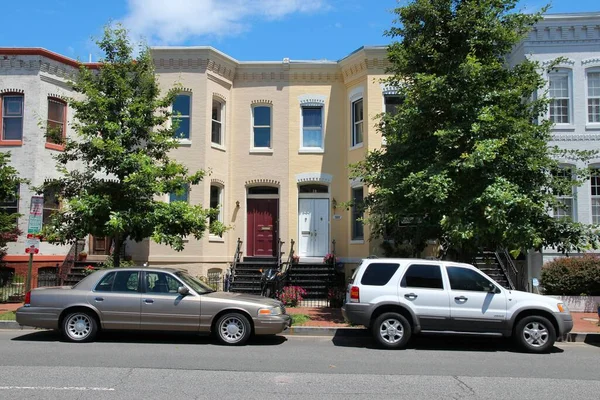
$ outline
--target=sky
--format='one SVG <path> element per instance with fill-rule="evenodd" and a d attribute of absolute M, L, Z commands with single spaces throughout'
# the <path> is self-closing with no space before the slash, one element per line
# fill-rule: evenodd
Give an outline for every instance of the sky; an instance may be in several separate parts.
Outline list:
<path fill-rule="evenodd" d="M 0 33 L 0 47 L 41 47 L 81 61 L 96 61 L 102 56 L 94 42 L 101 36 L 104 25 L 112 21 L 123 23 L 134 39 L 142 38 L 148 45 L 212 46 L 240 61 L 279 61 L 286 57 L 295 60 L 339 60 L 362 46 L 389 44 L 391 39 L 383 35 L 394 23 L 393 9 L 410 0 L 110 0 L 94 1 L 72 0 L 20 0 L 7 2 L 2 12 L 3 21 Z M 538 11 L 544 4 L 551 3 L 550 13 L 600 11 L 600 0 L 520 0 L 518 8 L 525 11 Z"/>

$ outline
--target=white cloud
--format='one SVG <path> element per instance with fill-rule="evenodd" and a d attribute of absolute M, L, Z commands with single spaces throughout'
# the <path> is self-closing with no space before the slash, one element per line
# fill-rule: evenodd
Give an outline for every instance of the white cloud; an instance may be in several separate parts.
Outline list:
<path fill-rule="evenodd" d="M 342 23 L 338 22 L 334 24 L 334 27 L 339 29 L 343 27 Z"/>
<path fill-rule="evenodd" d="M 129 29 L 134 37 L 144 36 L 149 43 L 172 44 L 181 43 L 192 37 L 199 36 L 234 36 L 250 29 L 250 23 L 258 19 L 269 20 L 280 19 L 289 15 L 299 13 L 309 13 L 327 9 L 326 0 L 128 0 L 129 12 L 122 22 Z"/>

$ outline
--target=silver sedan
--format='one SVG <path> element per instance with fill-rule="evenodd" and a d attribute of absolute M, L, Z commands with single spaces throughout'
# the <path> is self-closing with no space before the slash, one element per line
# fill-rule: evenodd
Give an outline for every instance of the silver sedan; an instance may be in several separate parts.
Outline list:
<path fill-rule="evenodd" d="M 16 320 L 20 325 L 51 329 L 59 329 L 67 340 L 77 342 L 92 341 L 99 330 L 130 330 L 203 332 L 215 334 L 221 343 L 229 345 L 240 345 L 246 342 L 252 334 L 265 335 L 280 333 L 291 325 L 291 319 L 280 301 L 259 296 L 215 291 L 201 281 L 182 270 L 166 268 L 121 268 L 96 271 L 72 287 L 37 288 L 26 294 L 25 305 L 16 311 Z"/>

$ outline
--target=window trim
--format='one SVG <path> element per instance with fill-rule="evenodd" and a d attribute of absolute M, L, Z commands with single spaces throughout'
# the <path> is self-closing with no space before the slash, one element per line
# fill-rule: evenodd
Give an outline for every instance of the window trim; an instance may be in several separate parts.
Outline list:
<path fill-rule="evenodd" d="M 569 128 L 574 126 L 573 97 L 573 74 L 572 69 L 563 67 L 559 67 L 554 70 L 548 73 L 548 96 L 550 101 L 548 107 L 547 115 L 549 120 L 553 123 L 554 127 L 559 129 L 564 128 Z M 564 97 L 556 98 L 550 96 L 550 81 L 553 76 L 562 76 L 567 78 L 568 92 L 568 98 L 566 98 L 568 102 L 567 108 L 568 116 L 568 122 L 556 122 L 552 121 L 550 113 L 551 106 L 552 100 L 557 99 L 565 99 Z"/>
<path fill-rule="evenodd" d="M 14 210 L 16 211 L 12 214 L 17 214 L 16 218 L 15 219 L 15 228 L 18 228 L 19 224 L 19 219 L 18 214 L 19 216 L 20 202 L 20 195 L 21 183 L 17 183 L 17 184 L 14 191 L 14 206 L 13 208 L 12 204 L 8 205 L 4 205 L 1 203 L 8 203 L 8 201 L 1 201 L 0 206 L 0 210 L 16 209 Z M 17 242 L 17 238 L 13 241 L 9 241 L 9 243 Z M 4 199 L 7 200 L 9 199 Z"/>
<path fill-rule="evenodd" d="M 600 213 L 596 215 L 597 222 L 594 219 L 594 200 L 600 200 L 600 194 L 592 195 L 592 189 L 594 186 L 592 182 L 591 176 L 590 178 L 590 188 L 589 192 L 590 200 L 590 214 L 591 219 L 590 223 L 596 225 L 600 225 Z M 597 165 L 591 165 L 590 168 L 598 172 L 598 184 L 596 187 L 598 188 L 597 193 L 600 193 L 600 165 L 596 164 Z M 600 208 L 600 203 L 599 206 Z"/>
<path fill-rule="evenodd" d="M 251 134 L 250 153 L 273 153 L 273 105 L 268 103 L 256 103 L 251 105 Z M 254 128 L 265 128 L 268 127 L 269 129 L 269 147 L 255 147 L 255 143 Z M 254 122 L 255 109 L 260 107 L 264 107 L 269 108 L 269 116 L 270 118 L 269 125 L 255 125 Z"/>
<path fill-rule="evenodd" d="M 24 126 L 25 120 L 24 116 L 25 112 L 25 96 L 23 92 L 19 92 L 7 91 L 9 92 L 0 93 L 0 146 L 23 146 L 23 137 L 25 128 Z M 21 132 L 21 140 L 4 140 L 4 114 L 3 116 L 4 109 L 4 98 L 7 97 L 17 97 L 17 96 L 22 98 L 22 104 L 23 104 L 21 117 L 22 121 Z"/>
<path fill-rule="evenodd" d="M 350 103 L 351 111 L 351 143 L 350 150 L 358 149 L 364 146 L 364 132 L 365 134 L 364 127 L 364 99 L 361 92 L 361 96 L 353 99 L 352 98 Z M 355 103 L 362 102 L 363 115 L 363 119 L 359 121 L 355 121 Z M 362 135 L 362 141 L 357 143 L 356 138 L 356 127 L 359 123 L 363 126 Z"/>
<path fill-rule="evenodd" d="M 213 96 L 211 104 L 211 135 L 210 139 L 211 147 L 222 150 L 225 150 L 226 146 L 225 145 L 225 133 L 226 125 L 225 121 L 226 111 L 226 102 L 219 97 Z M 221 143 L 214 142 L 213 139 L 212 124 L 216 122 L 220 124 L 221 129 L 220 134 Z M 216 120 L 212 118 L 212 107 L 215 102 L 220 105 L 220 114 L 221 120 Z"/>
<path fill-rule="evenodd" d="M 209 208 L 211 205 L 212 187 L 215 187 L 219 189 L 219 201 L 220 211 L 217 220 L 222 223 L 225 221 L 224 210 L 225 209 L 224 204 L 225 199 L 224 196 L 224 186 L 215 182 L 211 182 L 209 189 Z M 221 236 L 215 235 L 209 232 L 209 242 L 224 242 L 224 238 Z"/>
<path fill-rule="evenodd" d="M 585 118 L 586 124 L 586 128 L 596 129 L 600 128 L 600 121 L 596 122 L 590 122 L 589 103 L 590 98 L 589 93 L 589 74 L 600 74 L 600 65 L 595 67 L 590 67 L 585 69 L 585 96 L 586 120 Z M 592 99 L 600 99 L 600 95 L 592 97 Z"/>
<path fill-rule="evenodd" d="M 174 102 L 171 105 L 171 125 L 172 127 L 174 117 L 179 119 L 186 118 L 189 120 L 189 129 L 187 137 L 178 137 L 174 136 L 174 138 L 178 140 L 181 144 L 191 144 L 191 140 L 192 136 L 191 137 L 192 127 L 192 117 L 191 119 L 192 111 L 192 92 L 181 92 L 176 95 L 176 97 L 180 96 L 184 96 L 188 97 L 189 101 L 189 115 L 179 114 L 174 114 L 174 108 L 173 110 Z"/>
<path fill-rule="evenodd" d="M 49 114 L 50 102 L 52 101 L 60 103 L 64 106 L 63 119 L 62 123 L 63 125 L 62 134 L 63 142 L 66 138 L 67 134 L 67 119 L 68 105 L 66 101 L 60 98 L 53 96 L 48 96 L 47 101 L 47 125 L 49 120 Z M 46 137 L 45 148 L 60 151 L 64 151 L 65 147 L 65 144 L 59 144 L 51 142 L 48 142 L 49 137 Z M 57 122 L 56 120 L 52 122 Z"/>
<path fill-rule="evenodd" d="M 355 236 L 354 228 L 354 224 L 357 222 L 354 217 L 355 209 L 354 211 L 355 206 L 353 205 L 350 212 L 350 243 L 353 244 L 363 244 L 365 239 L 364 225 L 363 223 L 363 228 L 362 237 Z M 350 191 L 350 198 L 352 202 L 354 199 L 354 190 L 362 190 L 362 198 L 364 202 L 365 193 L 364 186 L 362 183 L 359 185 L 351 186 Z M 362 217 L 364 217 L 364 213 L 362 213 Z"/>
<path fill-rule="evenodd" d="M 571 213 L 570 217 L 573 222 L 577 222 L 577 217 L 576 196 L 577 192 L 576 190 L 576 186 L 571 186 L 571 196 L 565 195 L 557 195 L 554 197 L 558 200 L 567 199 L 571 199 L 571 208 L 570 213 Z M 572 170 L 576 166 L 567 164 L 560 164 L 559 167 L 561 171 L 565 171 L 570 170 L 571 172 L 571 176 L 573 176 Z M 553 218 L 557 218 L 556 211 L 553 207 L 552 212 Z M 566 215 L 562 217 L 569 217 Z"/>
<path fill-rule="evenodd" d="M 310 154 L 321 154 L 325 152 L 325 123 L 324 125 L 325 118 L 324 105 L 318 104 L 300 104 L 300 135 L 299 153 Z M 304 146 L 304 109 L 316 109 L 319 108 L 321 112 L 321 126 L 320 130 L 321 134 L 321 145 L 317 147 L 308 147 Z"/>

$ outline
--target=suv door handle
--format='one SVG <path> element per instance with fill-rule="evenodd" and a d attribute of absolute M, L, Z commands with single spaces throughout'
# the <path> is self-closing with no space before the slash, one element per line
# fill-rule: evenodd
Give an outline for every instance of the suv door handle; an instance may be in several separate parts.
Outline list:
<path fill-rule="evenodd" d="M 144 299 L 144 301 L 146 304 L 150 304 L 154 303 L 154 300 L 152 299 Z"/>
<path fill-rule="evenodd" d="M 410 294 L 405 294 L 404 297 L 410 300 L 413 300 L 417 298 L 418 297 L 417 295 L 413 293 L 408 293 Z"/>
<path fill-rule="evenodd" d="M 467 297 L 463 296 L 458 296 L 460 297 L 455 297 L 455 300 L 460 301 L 467 301 L 468 299 Z"/>
<path fill-rule="evenodd" d="M 95 301 L 100 302 L 101 302 L 105 299 L 101 297 L 97 297 L 96 296 Z"/>

